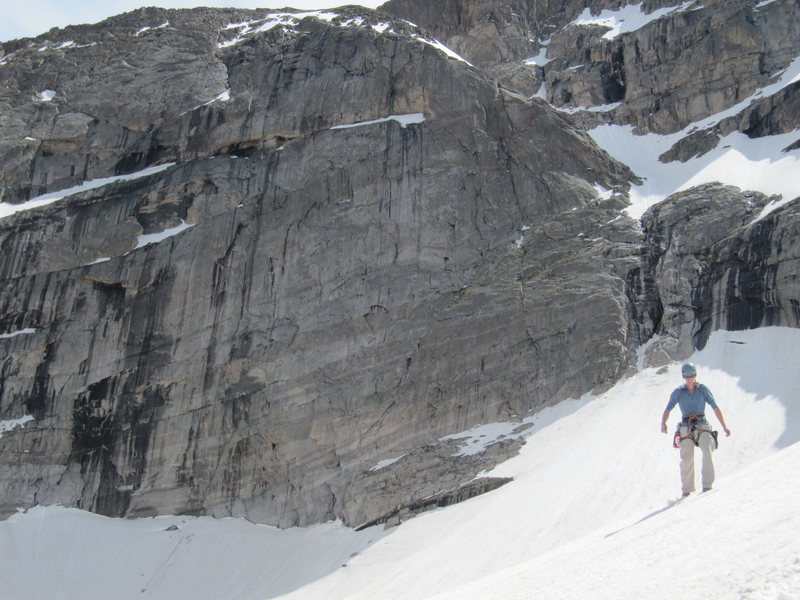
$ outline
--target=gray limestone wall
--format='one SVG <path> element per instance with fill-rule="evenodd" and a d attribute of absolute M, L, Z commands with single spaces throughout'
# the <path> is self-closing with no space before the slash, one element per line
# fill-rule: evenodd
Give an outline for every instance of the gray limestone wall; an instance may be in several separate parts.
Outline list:
<path fill-rule="evenodd" d="M 473 478 L 518 451 L 522 416 L 563 399 L 605 389 L 626 373 L 639 347 L 652 338 L 651 364 L 684 357 L 715 329 L 798 324 L 796 201 L 760 220 L 754 219 L 769 199 L 723 186 L 707 186 L 670 198 L 637 222 L 623 214 L 632 173 L 600 150 L 575 122 L 541 101 L 504 92 L 492 73 L 444 54 L 426 41 L 427 31 L 378 12 L 346 6 L 333 18 L 269 16 L 263 11 L 142 9 L 93 26 L 74 27 L 3 44 L 0 59 L 0 155 L 3 202 L 17 203 L 93 180 L 98 187 L 72 192 L 57 202 L 0 219 L 0 420 L 34 418 L 0 436 L 0 514 L 36 504 L 64 504 L 118 517 L 173 513 L 237 516 L 285 527 L 338 519 L 350 525 L 395 521 L 436 502 L 468 497 L 504 483 Z M 448 435 L 496 421 L 510 422 L 509 435 L 474 454 L 459 452 L 462 443 Z M 766 122 L 752 111 L 737 121 L 785 128 L 788 111 L 770 110 Z"/>

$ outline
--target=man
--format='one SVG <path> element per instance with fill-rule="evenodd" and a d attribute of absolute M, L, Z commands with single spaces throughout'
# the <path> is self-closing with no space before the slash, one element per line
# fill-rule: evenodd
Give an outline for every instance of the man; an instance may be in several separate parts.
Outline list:
<path fill-rule="evenodd" d="M 685 497 L 695 490 L 694 455 L 695 444 L 702 450 L 702 485 L 704 493 L 712 488 L 715 476 L 712 455 L 716 442 L 705 416 L 706 403 L 711 406 L 726 435 L 730 437 L 730 432 L 710 390 L 704 385 L 696 381 L 696 368 L 692 363 L 685 363 L 681 370 L 685 383 L 674 390 L 671 395 L 662 417 L 661 432 L 668 433 L 667 420 L 672 409 L 678 404 L 682 414 L 682 419 L 678 426 L 678 432 L 680 443 L 682 494 Z"/>

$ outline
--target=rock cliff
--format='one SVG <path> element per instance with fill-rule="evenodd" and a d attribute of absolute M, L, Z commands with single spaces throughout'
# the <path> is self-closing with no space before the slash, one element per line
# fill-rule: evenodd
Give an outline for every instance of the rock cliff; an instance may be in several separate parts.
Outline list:
<path fill-rule="evenodd" d="M 522 416 L 550 404 L 609 386 L 635 362 L 635 352 L 647 342 L 651 364 L 686 355 L 714 329 L 798 324 L 796 202 L 756 219 L 771 198 L 722 185 L 703 186 L 673 197 L 649 211 L 641 223 L 623 213 L 634 173 L 602 151 L 582 129 L 591 114 L 567 115 L 551 107 L 584 97 L 608 101 L 598 69 L 621 51 L 598 34 L 586 78 L 554 81 L 572 63 L 569 24 L 586 3 L 457 2 L 390 1 L 380 12 L 354 7 L 311 12 L 222 9 L 141 9 L 92 26 L 77 26 L 3 44 L 0 60 L 0 161 L 5 217 L 0 218 L 0 420 L 30 419 L 0 434 L 0 513 L 35 504 L 61 503 L 119 517 L 172 513 L 231 515 L 285 527 L 339 519 L 352 526 L 400 519 L 433 503 L 456 501 L 505 482 L 474 477 L 517 451 Z M 793 88 L 721 126 L 791 131 Z M 603 116 L 643 126 L 676 128 L 681 116 L 655 117 L 627 85 L 619 107 Z M 555 66 L 522 74 L 519 59 L 537 51 L 544 34 L 563 52 Z M 789 24 L 758 63 L 764 78 L 794 53 Z M 674 19 L 697 19 L 701 13 L 726 26 L 740 13 L 727 9 L 677 10 Z M 510 422 L 503 436 L 474 433 L 475 448 L 468 447 L 470 427 L 491 422 Z M 529 97 L 525 87 L 543 82 L 549 100 Z M 640 31 L 623 39 L 630 45 L 655 44 Z M 625 82 L 646 69 L 626 63 Z M 671 17 L 656 26 L 677 28 Z M 729 72 L 739 75 L 737 53 Z"/>

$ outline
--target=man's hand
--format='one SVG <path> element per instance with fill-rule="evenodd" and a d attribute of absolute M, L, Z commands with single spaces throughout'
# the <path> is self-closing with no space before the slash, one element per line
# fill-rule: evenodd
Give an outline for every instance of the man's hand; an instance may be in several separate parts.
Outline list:
<path fill-rule="evenodd" d="M 662 421 L 661 426 L 661 431 L 662 433 L 667 434 L 668 432 L 668 428 L 666 423 Z M 728 433 L 726 429 L 726 434 L 727 432 L 729 436 L 729 431 Z"/>
<path fill-rule="evenodd" d="M 731 431 L 727 427 L 723 427 L 723 429 L 726 435 L 726 437 L 729 437 L 731 435 Z"/>

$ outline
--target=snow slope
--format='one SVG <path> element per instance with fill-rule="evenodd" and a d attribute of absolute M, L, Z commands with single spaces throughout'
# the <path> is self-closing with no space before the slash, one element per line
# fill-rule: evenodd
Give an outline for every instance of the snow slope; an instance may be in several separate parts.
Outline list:
<path fill-rule="evenodd" d="M 385 532 L 376 529 L 359 533 L 334 523 L 283 531 L 276 528 L 254 525 L 243 520 L 182 517 L 162 517 L 132 520 L 108 518 L 74 509 L 55 507 L 37 507 L 0 523 L 0 597 L 4 600 L 123 600 L 144 598 L 208 600 L 232 600 L 268 597 L 293 590 L 300 583 L 324 576 Z"/>
<path fill-rule="evenodd" d="M 670 391 L 680 382 L 679 364 L 660 370 L 645 369 L 600 396 L 569 401 L 530 417 L 533 424 L 521 453 L 491 473 L 516 478 L 511 484 L 462 504 L 426 513 L 386 532 L 378 528 L 357 533 L 335 524 L 282 531 L 237 520 L 179 517 L 119 521 L 64 508 L 36 508 L 0 523 L 0 598 L 68 600 L 106 597 L 217 600 L 282 598 L 286 600 L 415 600 L 559 598 L 675 598 L 678 589 L 691 589 L 704 599 L 800 600 L 800 462 L 800 406 L 796 391 L 800 385 L 800 329 L 765 328 L 752 331 L 715 333 L 704 350 L 695 355 L 700 380 L 711 386 L 733 435 L 722 439 L 716 457 L 718 478 L 714 491 L 675 503 L 679 492 L 678 457 L 669 436 L 659 432 L 660 416 Z"/>
<path fill-rule="evenodd" d="M 768 212 L 800 196 L 800 149 L 785 151 L 800 138 L 800 130 L 779 135 L 751 138 L 741 132 L 734 132 L 722 138 L 715 149 L 702 156 L 696 156 L 684 162 L 661 162 L 658 158 L 680 140 L 697 131 L 711 130 L 724 119 L 738 114 L 755 101 L 772 96 L 800 80 L 800 57 L 796 57 L 785 70 L 775 76 L 773 82 L 726 110 L 690 125 L 678 132 L 668 135 L 649 134 L 636 135 L 631 125 L 601 125 L 588 132 L 598 145 L 619 161 L 627 165 L 643 182 L 639 185 L 633 185 L 630 194 L 631 205 L 625 210 L 632 218 L 640 218 L 647 209 L 672 194 L 696 186 L 717 181 L 743 189 L 781 197 L 765 208 Z"/>

